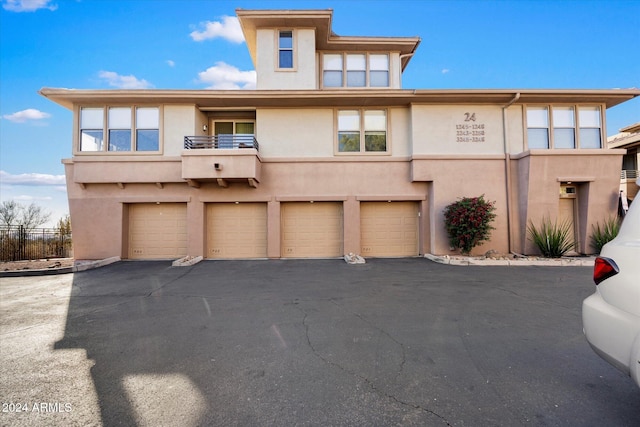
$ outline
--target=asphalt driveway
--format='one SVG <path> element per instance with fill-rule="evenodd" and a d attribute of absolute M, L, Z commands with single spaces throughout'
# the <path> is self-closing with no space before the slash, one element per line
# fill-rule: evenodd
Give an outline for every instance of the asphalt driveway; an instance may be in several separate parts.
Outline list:
<path fill-rule="evenodd" d="M 582 300 L 593 291 L 589 267 L 460 267 L 437 264 L 423 259 L 371 260 L 365 265 L 348 265 L 339 260 L 241 261 L 205 261 L 191 267 L 171 267 L 169 262 L 122 262 L 80 273 L 55 276 L 0 279 L 0 425 L 147 425 L 151 426 L 240 425 L 399 425 L 455 426 L 533 425 L 628 426 L 640 424 L 640 390 L 625 376 L 593 354 L 582 334 L 580 310 Z"/>

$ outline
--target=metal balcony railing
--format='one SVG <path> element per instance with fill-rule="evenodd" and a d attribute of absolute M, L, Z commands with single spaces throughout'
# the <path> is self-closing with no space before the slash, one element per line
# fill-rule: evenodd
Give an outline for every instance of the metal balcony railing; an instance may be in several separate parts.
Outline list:
<path fill-rule="evenodd" d="M 200 136 L 184 136 L 184 149 L 234 149 L 253 148 L 257 150 L 260 148 L 254 134 L 232 134 L 234 135 L 221 134 L 222 135 Z"/>
<path fill-rule="evenodd" d="M 633 179 L 633 180 L 637 179 L 640 175 L 640 171 L 636 170 L 622 170 L 621 173 L 621 178 L 622 180 L 629 179 Z"/>

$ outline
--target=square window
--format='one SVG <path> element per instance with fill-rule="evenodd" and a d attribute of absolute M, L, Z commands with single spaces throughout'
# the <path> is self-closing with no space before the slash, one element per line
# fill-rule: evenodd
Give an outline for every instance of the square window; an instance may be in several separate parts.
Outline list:
<path fill-rule="evenodd" d="M 573 128 L 554 128 L 554 134 L 553 132 L 554 140 L 554 149 L 575 149 L 575 133 Z"/>
<path fill-rule="evenodd" d="M 129 129 L 124 130 L 118 129 L 110 129 L 108 134 L 109 138 L 109 144 L 108 151 L 131 151 L 131 130 Z"/>
<path fill-rule="evenodd" d="M 156 129 L 138 129 L 136 132 L 136 151 L 159 151 L 159 131 Z"/>
<path fill-rule="evenodd" d="M 279 55 L 279 68 L 285 69 L 289 69 L 293 68 L 293 51 L 291 50 L 280 50 Z"/>
<path fill-rule="evenodd" d="M 527 134 L 528 149 L 549 149 L 549 139 L 548 130 L 545 128 L 529 128 Z"/>
<path fill-rule="evenodd" d="M 338 112 L 338 152 L 387 152 L 386 136 L 387 132 L 386 111 L 382 110 L 344 110 Z"/>
<path fill-rule="evenodd" d="M 83 129 L 81 132 L 80 151 L 102 151 L 104 146 L 103 144 L 104 140 L 104 135 L 102 129 L 98 130 L 89 130 Z"/>
<path fill-rule="evenodd" d="M 601 148 L 601 135 L 600 128 L 580 128 L 579 134 L 580 142 L 580 148 L 585 149 L 596 149 Z"/>

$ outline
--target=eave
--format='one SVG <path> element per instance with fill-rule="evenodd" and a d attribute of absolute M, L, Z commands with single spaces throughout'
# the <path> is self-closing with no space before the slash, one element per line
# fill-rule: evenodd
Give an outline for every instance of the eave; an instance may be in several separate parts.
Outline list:
<path fill-rule="evenodd" d="M 71 110 L 76 105 L 139 104 L 176 104 L 195 105 L 202 110 L 225 109 L 286 108 L 313 107 L 360 107 L 377 106 L 381 107 L 406 106 L 413 104 L 476 104 L 507 105 L 519 94 L 516 104 L 576 104 L 581 103 L 604 104 L 609 108 L 639 96 L 640 90 L 636 89 L 568 90 L 552 89 L 553 90 L 486 89 L 464 90 L 460 89 L 450 90 L 317 90 L 225 90 L 98 90 L 43 88 L 38 93 L 56 103 Z"/>

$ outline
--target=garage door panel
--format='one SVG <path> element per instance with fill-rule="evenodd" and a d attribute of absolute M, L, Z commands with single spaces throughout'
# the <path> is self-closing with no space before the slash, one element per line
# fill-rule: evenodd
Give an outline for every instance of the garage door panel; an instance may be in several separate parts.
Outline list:
<path fill-rule="evenodd" d="M 207 206 L 207 258 L 263 258 L 267 256 L 267 208 L 265 203 L 212 203 Z"/>
<path fill-rule="evenodd" d="M 135 204 L 129 205 L 129 251 L 128 258 L 133 259 L 176 259 L 186 255 L 187 238 L 186 227 L 186 203 L 166 203 L 164 204 Z"/>
<path fill-rule="evenodd" d="M 318 202 L 314 203 L 304 202 L 290 202 L 281 204 L 281 212 L 282 218 L 281 225 L 282 247 L 281 256 L 298 258 L 311 257 L 338 257 L 342 255 L 343 239 L 343 227 L 342 204 L 338 202 Z"/>
<path fill-rule="evenodd" d="M 418 203 L 414 202 L 361 202 L 361 236 L 362 256 L 418 256 Z"/>

